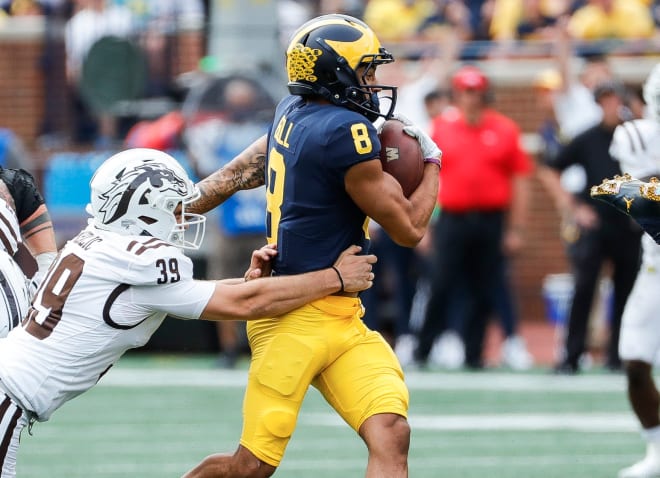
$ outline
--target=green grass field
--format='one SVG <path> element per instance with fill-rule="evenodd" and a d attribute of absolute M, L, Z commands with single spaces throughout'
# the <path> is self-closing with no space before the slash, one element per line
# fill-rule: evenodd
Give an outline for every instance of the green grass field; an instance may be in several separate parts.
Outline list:
<path fill-rule="evenodd" d="M 413 430 L 410 457 L 410 476 L 414 478 L 566 478 L 614 478 L 619 469 L 639 459 L 645 450 L 625 396 L 625 377 L 594 372 L 573 377 L 555 376 L 541 369 L 528 373 L 510 373 L 503 370 L 467 373 L 411 372 L 406 375 L 411 392 L 410 420 Z M 18 466 L 18 478 L 53 478 L 178 477 L 209 453 L 234 450 L 241 430 L 241 403 L 246 370 L 228 371 L 213 369 L 213 357 L 175 357 L 138 354 L 126 357 L 106 375 L 97 387 L 65 405 L 46 423 L 34 425 L 33 436 L 23 433 Z M 312 388 L 303 406 L 298 425 L 283 462 L 275 476 L 291 478 L 363 477 L 367 451 L 361 441 L 333 412 Z"/>

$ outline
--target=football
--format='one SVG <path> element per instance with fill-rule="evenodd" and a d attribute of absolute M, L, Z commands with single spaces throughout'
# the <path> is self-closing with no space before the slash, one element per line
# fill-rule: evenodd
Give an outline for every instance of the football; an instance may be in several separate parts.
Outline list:
<path fill-rule="evenodd" d="M 392 119 L 385 121 L 379 136 L 381 144 L 380 158 L 383 170 L 396 178 L 401 185 L 405 196 L 409 197 L 419 185 L 422 179 L 424 167 L 424 157 L 419 142 L 414 138 L 403 131 L 405 125 L 400 121 Z"/>

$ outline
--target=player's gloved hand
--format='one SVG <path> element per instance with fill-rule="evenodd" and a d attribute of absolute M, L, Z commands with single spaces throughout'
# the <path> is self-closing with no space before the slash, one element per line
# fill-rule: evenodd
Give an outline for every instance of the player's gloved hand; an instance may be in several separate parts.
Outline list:
<path fill-rule="evenodd" d="M 426 133 L 419 127 L 415 125 L 404 126 L 403 131 L 407 134 L 417 139 L 420 144 L 424 158 L 433 158 L 440 159 L 442 155 L 442 152 L 436 144 L 427 133 Z"/>
<path fill-rule="evenodd" d="M 406 116 L 399 113 L 394 113 L 391 118 L 392 119 L 396 120 L 402 123 L 406 126 L 413 126 L 413 122 L 408 118 Z"/>
<path fill-rule="evenodd" d="M 440 159 L 442 155 L 442 152 L 428 134 L 419 127 L 415 125 L 406 117 L 400 114 L 395 114 L 392 118 L 399 121 L 405 125 L 403 131 L 410 136 L 415 138 L 420 144 L 424 157 L 425 158 L 435 158 Z"/>

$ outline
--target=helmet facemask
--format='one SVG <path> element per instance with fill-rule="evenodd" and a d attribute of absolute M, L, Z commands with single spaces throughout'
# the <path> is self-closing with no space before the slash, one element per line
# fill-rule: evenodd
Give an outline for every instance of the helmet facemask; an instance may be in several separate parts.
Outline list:
<path fill-rule="evenodd" d="M 154 207 L 158 209 L 167 211 L 171 213 L 174 219 L 168 232 L 168 226 L 167 222 L 161 222 L 160 226 L 165 226 L 150 231 L 150 225 L 144 229 L 150 235 L 161 238 L 165 238 L 165 241 L 183 249 L 197 250 L 201 245 L 205 232 L 206 217 L 195 213 L 186 212 L 186 207 L 199 198 L 201 194 L 197 187 L 193 185 L 193 190 L 192 194 L 183 199 L 178 196 L 165 196 L 159 197 Z M 145 218 L 140 218 L 144 221 Z"/>
<path fill-rule="evenodd" d="M 373 70 L 375 76 L 375 70 L 378 65 L 390 63 L 394 61 L 393 56 L 382 47 L 379 54 L 371 54 L 363 56 L 358 67 L 354 73 L 357 86 L 350 86 L 346 89 L 345 96 L 350 108 L 355 109 L 363 113 L 371 121 L 375 121 L 379 116 L 388 119 L 392 117 L 396 103 L 397 93 L 397 87 L 388 85 L 369 84 L 367 79 Z M 385 112 L 381 112 L 380 108 L 381 104 L 380 102 L 381 98 L 385 99 L 389 101 L 389 109 Z"/>

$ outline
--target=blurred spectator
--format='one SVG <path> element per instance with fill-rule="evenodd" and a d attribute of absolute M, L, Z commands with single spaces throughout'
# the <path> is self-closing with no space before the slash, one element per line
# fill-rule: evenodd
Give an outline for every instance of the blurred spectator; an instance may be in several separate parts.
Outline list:
<path fill-rule="evenodd" d="M 470 19 L 470 12 L 464 2 L 459 0 L 435 0 L 433 10 L 422 22 L 418 28 L 418 30 L 422 37 L 431 40 L 436 40 L 441 42 L 446 40 L 453 41 L 457 39 L 464 41 L 470 40 L 472 36 L 472 31 Z"/>
<path fill-rule="evenodd" d="M 647 116 L 646 111 L 647 108 L 643 96 L 642 85 L 627 87 L 626 103 L 626 107 L 629 111 L 627 114 L 632 118 L 639 119 Z"/>
<path fill-rule="evenodd" d="M 419 362 L 426 362 L 437 334 L 450 328 L 451 297 L 465 297 L 466 318 L 460 328 L 464 329 L 465 353 L 465 365 L 471 368 L 483 367 L 482 349 L 486 325 L 494 304 L 492 300 L 504 254 L 515 254 L 522 246 L 528 200 L 528 176 L 532 169 L 532 163 L 520 146 L 520 131 L 513 121 L 489 107 L 489 80 L 482 71 L 473 66 L 463 66 L 452 76 L 452 92 L 455 108 L 449 108 L 432 122 L 432 137 L 443 151 L 442 183 L 439 194 L 440 215 L 433 232 L 435 262 L 432 269 L 431 292 L 424 323 L 418 337 L 419 342 L 414 358 Z M 456 290 L 463 285 L 465 290 Z"/>
<path fill-rule="evenodd" d="M 79 142 L 97 142 L 104 143 L 115 137 L 116 127 L 114 118 L 108 114 L 93 111 L 81 94 L 80 83 L 83 65 L 92 46 L 100 39 L 107 36 L 128 37 L 133 31 L 133 16 L 128 8 L 109 3 L 104 0 L 75 0 L 74 15 L 66 22 L 65 31 L 66 61 L 66 72 L 73 100 L 75 128 L 74 139 Z"/>
<path fill-rule="evenodd" d="M 549 161 L 554 160 L 560 151 L 562 144 L 559 132 L 559 126 L 555 116 L 554 105 L 554 95 L 561 88 L 562 80 L 560 73 L 554 69 L 547 69 L 538 73 L 534 80 L 533 84 L 536 102 L 536 106 L 541 116 L 541 121 L 537 130 L 541 143 L 539 157 L 542 164 L 548 163 Z"/>
<path fill-rule="evenodd" d="M 660 28 L 660 0 L 648 0 L 649 5 L 651 12 L 652 17 L 656 28 Z"/>
<path fill-rule="evenodd" d="M 185 142 L 194 162 L 198 177 L 205 177 L 221 168 L 255 140 L 267 132 L 274 109 L 274 101 L 258 82 L 249 77 L 240 75 L 230 75 L 218 78 L 211 77 L 207 83 L 201 87 L 211 101 L 220 101 L 214 105 L 207 103 L 202 93 L 195 115 L 187 112 L 188 125 L 184 133 Z M 266 198 L 265 187 L 242 191 L 230 197 L 218 208 L 217 227 L 207 226 L 207 233 L 213 236 L 214 250 L 209 254 L 208 269 L 209 276 L 223 278 L 241 276 L 244 272 L 244 258 L 250 256 L 252 252 L 264 245 L 266 236 L 265 222 Z M 220 346 L 219 366 L 233 368 L 245 344 L 245 323 L 228 321 L 223 324 L 217 323 L 218 338 Z"/>
<path fill-rule="evenodd" d="M 564 141 L 568 141 L 583 131 L 599 122 L 602 116 L 602 110 L 599 104 L 594 100 L 593 89 L 597 84 L 612 78 L 612 74 L 607 57 L 600 54 L 593 54 L 585 57 L 578 76 L 574 77 L 572 69 L 574 58 L 573 44 L 568 29 L 567 18 L 562 18 L 558 23 L 556 32 L 557 36 L 555 44 L 556 48 L 557 68 L 561 77 L 560 87 L 555 91 L 554 98 L 555 115 L 559 125 L 560 134 Z"/>
<path fill-rule="evenodd" d="M 639 0 L 587 0 L 587 4 L 579 8 L 570 17 L 569 30 L 573 37 L 582 40 L 617 39 L 633 39 L 648 38 L 654 35 L 654 21 L 649 7 Z"/>
<path fill-rule="evenodd" d="M 292 0 L 277 0 L 277 12 L 280 44 L 284 47 L 288 45 L 291 36 L 297 29 L 301 25 L 311 18 L 313 14 L 312 10 L 308 2 Z"/>
<path fill-rule="evenodd" d="M 440 88 L 429 91 L 424 97 L 424 105 L 427 117 L 430 123 L 446 109 L 451 105 L 449 89 Z"/>
<path fill-rule="evenodd" d="M 43 10 L 40 2 L 33 0 L 13 0 L 9 7 L 9 13 L 13 16 L 39 16 L 43 14 Z"/>
<path fill-rule="evenodd" d="M 447 91 L 448 76 L 451 66 L 455 60 L 461 43 L 456 37 L 443 43 L 443 49 L 440 55 L 431 57 L 425 56 L 418 60 L 410 59 L 399 59 L 392 64 L 379 70 L 379 80 L 388 84 L 399 84 L 396 107 L 396 113 L 404 116 L 427 132 L 430 125 L 430 108 L 447 106 L 448 94 L 438 94 L 427 99 L 427 95 L 433 92 Z M 386 111 L 390 103 L 384 97 L 381 101 L 381 110 Z M 436 98 L 439 102 L 433 102 Z"/>
<path fill-rule="evenodd" d="M 360 0 L 320 0 L 317 14 L 321 15 L 335 13 L 344 14 L 358 18 L 362 18 L 364 11 L 366 1 Z"/>
<path fill-rule="evenodd" d="M 433 0 L 369 0 L 365 9 L 363 19 L 376 33 L 382 42 L 409 40 L 417 37 L 419 28 L 427 17 L 433 12 Z"/>
<path fill-rule="evenodd" d="M 67 22 L 65 28 L 67 74 L 72 81 L 76 81 L 80 74 L 84 60 L 90 48 L 97 40 L 106 35 L 127 36 L 133 32 L 133 17 L 129 9 L 121 6 L 116 6 L 110 2 L 108 6 L 106 0 L 74 0 L 74 14 Z"/>
<path fill-rule="evenodd" d="M 204 8 L 201 0 L 157 0 L 159 1 L 137 2 L 126 2 L 127 7 L 134 5 L 133 16 L 140 33 L 140 45 L 146 56 L 148 68 L 148 81 L 145 96 L 150 97 L 168 96 L 172 91 L 172 79 L 175 74 L 171 61 L 174 52 L 176 40 L 174 33 L 183 28 L 188 28 L 202 25 L 204 18 Z M 142 3 L 142 8 L 137 7 Z"/>
<path fill-rule="evenodd" d="M 471 12 L 471 19 L 473 35 L 473 40 L 484 41 L 490 41 L 491 39 L 490 26 L 493 21 L 495 13 L 495 4 L 496 0 L 465 0 L 466 3 Z"/>
<path fill-rule="evenodd" d="M 608 261 L 612 263 L 614 296 L 610 320 L 610 336 L 605 358 L 605 366 L 612 370 L 620 370 L 621 364 L 617 351 L 621 316 L 624 305 L 633 285 L 639 265 L 641 231 L 630 218 L 604 203 L 592 199 L 589 194 L 590 186 L 621 173 L 619 164 L 608 154 L 615 127 L 622 122 L 621 113 L 624 106 L 625 92 L 621 84 L 607 80 L 594 89 L 594 96 L 604 112 L 601 122 L 578 135 L 564 147 L 558 157 L 539 170 L 539 177 L 553 199 L 564 222 L 573 225 L 573 234 L 564 234 L 575 284 L 574 294 L 568 320 L 563 357 L 554 369 L 559 373 L 575 374 L 580 370 L 580 358 L 586 350 L 588 322 L 591 314 L 593 299 L 603 264 Z M 559 172 L 574 164 L 580 164 L 584 169 L 586 177 L 585 187 L 577 193 L 568 192 L 561 184 Z"/>
<path fill-rule="evenodd" d="M 553 36 L 553 30 L 558 18 L 567 12 L 569 7 L 569 0 L 495 0 L 493 19 L 490 25 L 490 33 L 493 40 L 511 40 L 515 39 L 526 40 L 550 40 Z"/>

